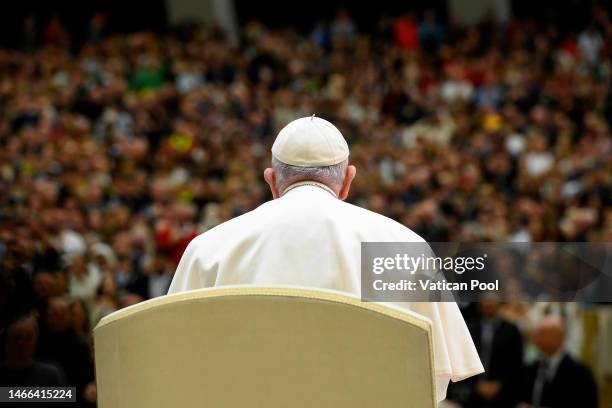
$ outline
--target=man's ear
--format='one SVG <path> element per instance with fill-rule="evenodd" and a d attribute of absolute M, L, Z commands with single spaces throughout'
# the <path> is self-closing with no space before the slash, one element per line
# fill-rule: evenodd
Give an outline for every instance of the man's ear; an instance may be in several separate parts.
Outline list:
<path fill-rule="evenodd" d="M 279 198 L 280 196 L 279 192 L 276 187 L 276 180 L 274 170 L 271 168 L 266 168 L 264 171 L 264 178 L 266 182 L 269 186 L 273 197 L 275 199 Z"/>
<path fill-rule="evenodd" d="M 351 184 L 356 175 L 356 168 L 354 165 L 350 165 L 347 167 L 342 187 L 338 195 L 339 199 L 345 201 L 348 196 Z"/>

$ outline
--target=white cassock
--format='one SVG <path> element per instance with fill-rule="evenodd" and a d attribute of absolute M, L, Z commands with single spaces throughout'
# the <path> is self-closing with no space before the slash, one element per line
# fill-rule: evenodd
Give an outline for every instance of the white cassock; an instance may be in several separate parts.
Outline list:
<path fill-rule="evenodd" d="M 169 290 L 169 294 L 200 288 L 242 284 L 264 285 L 287 285 L 336 290 L 360 295 L 360 266 L 361 242 L 425 242 L 421 237 L 406 227 L 384 216 L 338 200 L 327 187 L 313 182 L 293 184 L 280 198 L 265 203 L 254 210 L 224 223 L 196 237 L 188 246 L 179 264 Z M 449 380 L 458 381 L 484 371 L 469 332 L 455 302 L 414 302 L 395 304 L 429 318 L 432 322 L 435 372 L 438 402 L 445 398 Z"/>

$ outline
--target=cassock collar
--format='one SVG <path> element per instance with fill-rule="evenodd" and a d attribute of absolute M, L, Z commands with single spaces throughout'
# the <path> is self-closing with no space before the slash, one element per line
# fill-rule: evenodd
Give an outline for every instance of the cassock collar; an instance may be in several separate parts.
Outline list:
<path fill-rule="evenodd" d="M 281 197 L 283 196 L 290 191 L 296 188 L 306 186 L 312 186 L 320 188 L 326 191 L 332 195 L 337 198 L 337 196 L 333 190 L 327 186 L 325 184 L 314 181 L 302 181 L 300 182 L 294 183 L 289 186 L 282 192 Z"/>

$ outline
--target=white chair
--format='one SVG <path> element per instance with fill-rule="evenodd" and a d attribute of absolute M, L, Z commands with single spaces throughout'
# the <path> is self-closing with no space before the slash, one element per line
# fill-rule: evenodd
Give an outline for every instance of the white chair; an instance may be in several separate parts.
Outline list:
<path fill-rule="evenodd" d="M 434 408 L 435 400 L 430 323 L 419 316 L 335 292 L 291 288 L 226 287 L 197 290 L 153 299 L 116 312 L 104 318 L 95 329 L 95 353 L 99 408 L 215 407 L 307 408 L 334 407 Z"/>

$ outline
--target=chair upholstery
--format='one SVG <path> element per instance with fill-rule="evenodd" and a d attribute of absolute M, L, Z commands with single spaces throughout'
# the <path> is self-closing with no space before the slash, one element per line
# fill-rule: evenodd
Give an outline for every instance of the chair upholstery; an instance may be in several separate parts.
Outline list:
<path fill-rule="evenodd" d="M 292 288 L 225 287 L 192 291 L 153 299 L 116 312 L 104 318 L 95 329 L 95 353 L 99 408 L 213 407 L 264 407 L 268 408 L 345 407 L 426 408 L 435 406 L 430 322 L 420 316 L 375 303 L 364 303 L 358 298 L 335 292 Z"/>

